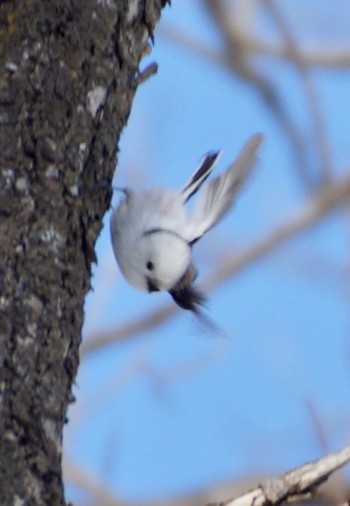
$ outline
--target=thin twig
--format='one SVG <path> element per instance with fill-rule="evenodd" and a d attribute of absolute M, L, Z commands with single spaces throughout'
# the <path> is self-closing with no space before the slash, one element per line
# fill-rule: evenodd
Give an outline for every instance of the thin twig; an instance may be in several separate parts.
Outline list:
<path fill-rule="evenodd" d="M 144 83 L 147 80 L 152 76 L 156 74 L 158 70 L 158 64 L 155 62 L 151 62 L 142 72 L 141 70 L 137 76 L 137 83 L 140 84 Z"/>

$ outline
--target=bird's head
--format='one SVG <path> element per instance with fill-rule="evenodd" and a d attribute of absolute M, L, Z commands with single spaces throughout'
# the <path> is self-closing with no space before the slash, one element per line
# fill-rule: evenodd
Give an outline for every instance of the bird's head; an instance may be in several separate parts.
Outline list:
<path fill-rule="evenodd" d="M 138 260 L 139 275 L 144 286 L 143 289 L 149 292 L 158 291 L 168 291 L 183 277 L 191 261 L 191 247 L 184 239 L 174 232 L 159 228 L 147 230 L 139 240 L 139 249 L 142 253 L 142 259 Z"/>

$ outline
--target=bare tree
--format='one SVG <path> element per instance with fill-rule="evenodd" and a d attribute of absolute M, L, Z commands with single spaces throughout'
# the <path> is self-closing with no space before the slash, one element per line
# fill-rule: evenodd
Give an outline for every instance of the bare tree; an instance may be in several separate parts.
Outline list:
<path fill-rule="evenodd" d="M 137 86 L 157 69 L 155 64 L 139 72 L 140 59 L 149 51 L 149 41 L 166 0 L 95 0 L 5 1 L 0 3 L 0 145 L 0 348 L 1 352 L 0 407 L 0 505 L 64 505 L 61 465 L 62 431 L 78 364 L 84 298 L 90 286 L 91 263 L 95 261 L 94 244 L 111 197 L 108 188 L 115 166 L 118 139 L 128 117 Z M 296 175 L 307 196 L 306 202 L 277 226 L 233 257 L 227 257 L 204 283 L 206 288 L 213 288 L 276 249 L 282 243 L 308 229 L 348 201 L 350 184 L 349 173 L 340 178 L 333 173 L 321 110 L 310 74 L 314 66 L 337 70 L 349 67 L 349 51 L 326 52 L 299 46 L 279 1 L 236 2 L 237 10 L 223 0 L 202 0 L 222 39 L 222 49 L 218 52 L 183 34 L 173 34 L 186 48 L 225 68 L 255 90 L 288 138 L 296 160 Z M 272 77 L 253 64 L 260 54 L 289 61 L 298 73 L 309 107 L 314 145 L 319 155 L 318 173 L 311 171 L 303 137 L 288 110 Z M 276 503 L 308 493 L 332 472 L 349 460 L 349 448 L 285 475 L 271 483 L 279 488 L 259 487 L 241 501 Z M 85 354 L 153 327 L 175 314 L 174 306 L 168 306 L 137 320 L 133 319 L 122 327 L 86 342 Z M 66 468 L 71 481 L 87 491 L 94 504 L 116 504 L 121 502 L 105 485 L 69 461 Z M 162 500 L 161 504 L 200 504 L 222 501 L 239 494 L 219 485 L 194 497 Z M 259 8 L 264 9 L 274 22 L 281 36 L 280 45 L 263 39 L 249 26 Z M 348 499 L 348 490 L 338 491 L 330 493 L 334 505 Z M 135 360 L 124 372 L 121 382 L 145 363 Z M 199 360 L 168 375 L 178 376 L 197 367 Z"/>
<path fill-rule="evenodd" d="M 70 1 L 14 0 L 0 3 L 0 165 L 0 329 L 1 355 L 0 442 L 0 505 L 64 505 L 61 469 L 61 441 L 68 403 L 72 401 L 71 387 L 77 371 L 84 297 L 90 286 L 90 266 L 95 259 L 94 244 L 101 227 L 101 219 L 109 205 L 110 195 L 106 189 L 114 171 L 118 139 L 128 117 L 135 92 L 143 77 L 139 70 L 140 60 L 147 51 L 152 33 L 166 0 L 142 0 L 138 2 L 103 0 Z"/>

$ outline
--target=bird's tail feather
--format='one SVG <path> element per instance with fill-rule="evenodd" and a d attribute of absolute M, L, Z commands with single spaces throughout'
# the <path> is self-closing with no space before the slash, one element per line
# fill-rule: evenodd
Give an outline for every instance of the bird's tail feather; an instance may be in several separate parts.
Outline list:
<path fill-rule="evenodd" d="M 212 181 L 204 187 L 195 208 L 192 220 L 193 226 L 193 236 L 191 242 L 193 243 L 218 222 L 226 213 L 234 202 L 234 198 L 249 174 L 256 157 L 256 152 L 262 140 L 262 135 L 258 133 L 252 136 L 244 146 L 236 159 L 223 174 L 218 176 Z"/>
<path fill-rule="evenodd" d="M 195 286 L 192 284 L 188 284 L 169 291 L 170 294 L 177 305 L 183 309 L 192 311 L 192 312 L 204 325 L 216 335 L 223 337 L 227 335 L 223 331 L 202 309 L 205 305 L 206 299 L 205 295 Z"/>
<path fill-rule="evenodd" d="M 188 201 L 198 190 L 203 183 L 207 178 L 213 169 L 219 158 L 221 154 L 221 151 L 214 151 L 206 154 L 200 161 L 198 166 L 195 171 L 185 185 L 181 192 L 184 200 L 184 202 Z"/>

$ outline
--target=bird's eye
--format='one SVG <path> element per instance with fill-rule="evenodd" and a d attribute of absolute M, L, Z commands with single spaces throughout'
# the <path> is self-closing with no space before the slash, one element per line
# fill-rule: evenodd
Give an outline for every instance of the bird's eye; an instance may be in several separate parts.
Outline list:
<path fill-rule="evenodd" d="M 154 263 L 153 262 L 149 260 L 146 265 L 146 267 L 149 271 L 153 271 L 154 267 Z"/>

